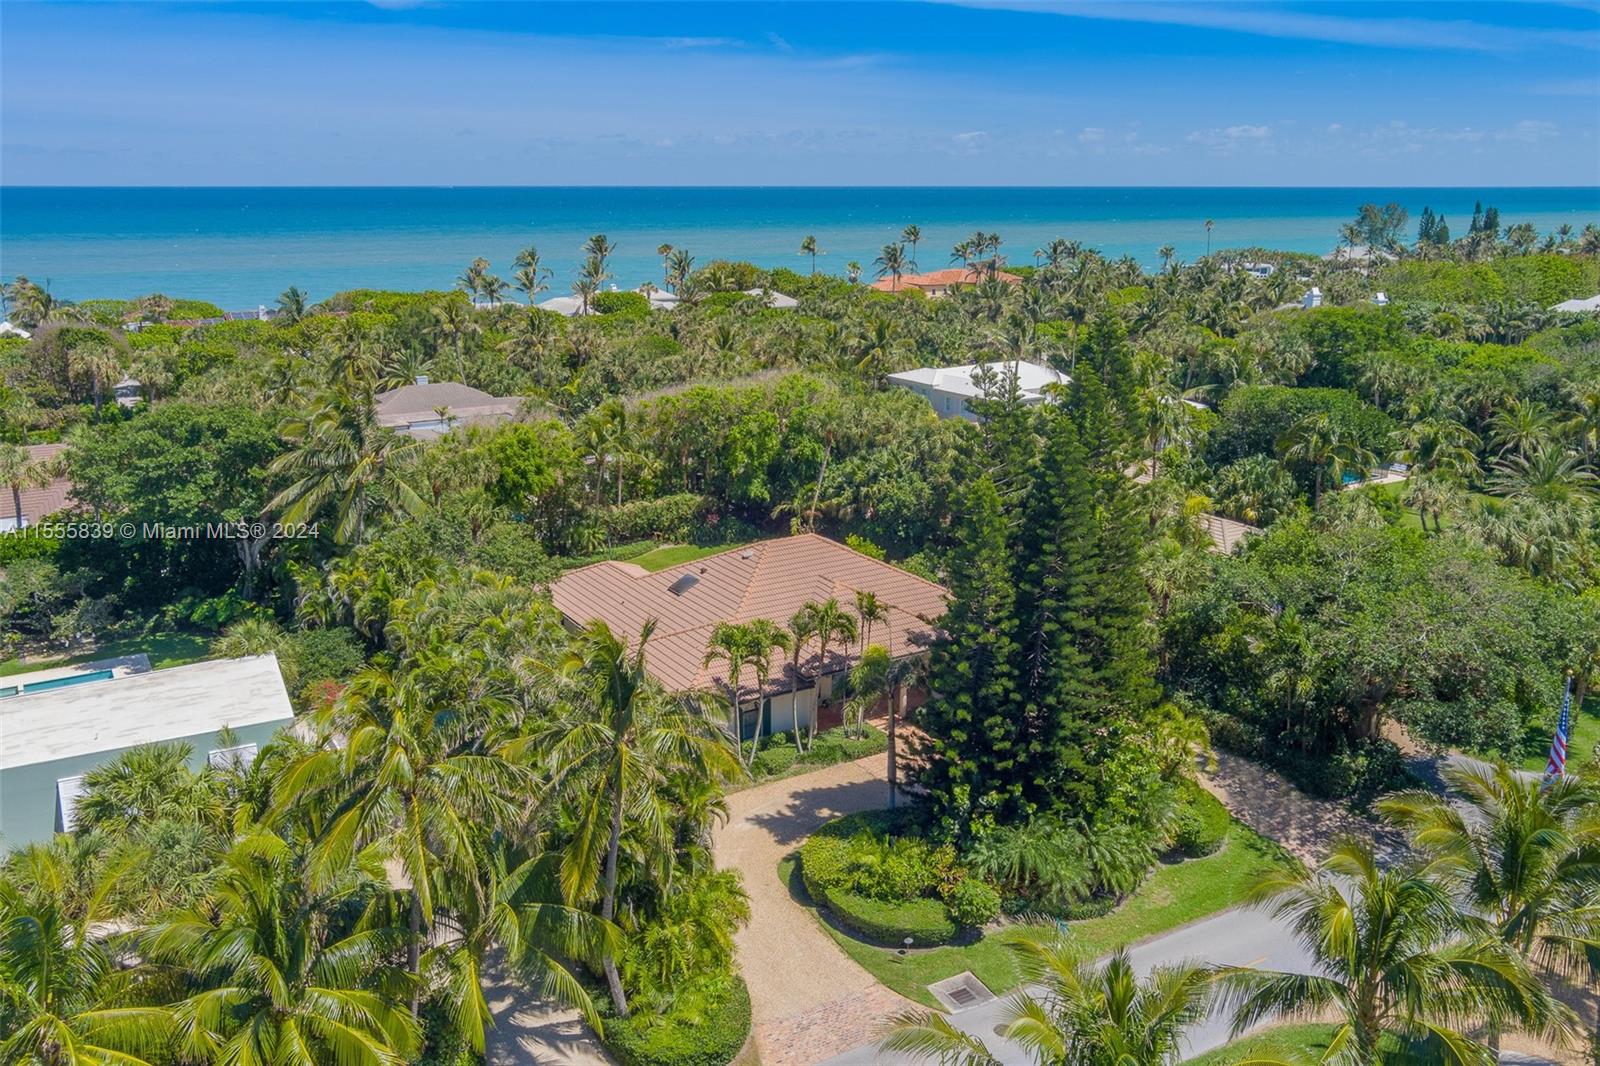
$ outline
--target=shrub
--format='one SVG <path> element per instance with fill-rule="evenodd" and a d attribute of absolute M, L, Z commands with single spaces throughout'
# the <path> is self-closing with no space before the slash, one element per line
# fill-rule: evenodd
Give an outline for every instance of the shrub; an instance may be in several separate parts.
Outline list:
<path fill-rule="evenodd" d="M 1212 854 L 1221 847 L 1231 825 L 1231 818 L 1226 808 L 1217 798 L 1196 784 L 1188 783 L 1183 790 L 1172 834 L 1173 847 L 1187 857 L 1194 858 Z"/>
<path fill-rule="evenodd" d="M 999 915 L 1001 901 L 998 892 L 982 880 L 975 877 L 966 877 L 955 884 L 943 897 L 951 917 L 962 926 L 979 927 L 995 919 Z"/>
<path fill-rule="evenodd" d="M 348 678 L 361 669 L 365 662 L 362 645 L 354 630 L 347 627 L 331 627 L 320 629 L 305 629 L 289 635 L 290 654 L 294 661 L 299 677 L 304 681 L 330 680 L 341 681 Z"/>
<path fill-rule="evenodd" d="M 661 1013 L 638 1009 L 626 1019 L 609 1016 L 604 1019 L 603 1043 L 622 1066 L 725 1066 L 740 1052 L 748 1036 L 751 1023 L 749 992 L 740 976 L 718 974 L 696 980 L 676 990 Z"/>
<path fill-rule="evenodd" d="M 595 294 L 591 302 L 592 308 L 597 314 L 606 315 L 616 314 L 637 315 L 648 315 L 650 308 L 648 298 L 640 293 L 628 291 L 605 291 Z"/>
<path fill-rule="evenodd" d="M 934 898 L 921 898 L 903 902 L 885 902 L 844 890 L 829 890 L 821 901 L 838 922 L 873 942 L 898 947 L 910 936 L 915 946 L 934 946 L 951 943 L 959 932 L 944 902 Z"/>
<path fill-rule="evenodd" d="M 797 762 L 799 754 L 792 744 L 780 744 L 773 742 L 756 754 L 753 761 L 752 768 L 754 775 L 758 777 L 778 775 L 788 770 Z"/>
<path fill-rule="evenodd" d="M 1096 896 L 1084 901 L 1070 904 L 1060 909 L 1059 916 L 1066 921 L 1083 921 L 1103 917 L 1114 911 L 1119 904 L 1119 900 L 1112 896 Z"/>
<path fill-rule="evenodd" d="M 887 737 L 883 732 L 869 725 L 862 725 L 862 737 L 847 736 L 842 728 L 829 730 L 817 736 L 806 758 L 806 762 L 831 763 L 857 759 L 886 751 Z"/>
<path fill-rule="evenodd" d="M 654 499 L 640 500 L 606 508 L 600 519 L 610 539 L 620 541 L 654 538 L 670 541 L 686 541 L 693 535 L 709 505 L 707 497 L 693 493 L 680 493 Z"/>

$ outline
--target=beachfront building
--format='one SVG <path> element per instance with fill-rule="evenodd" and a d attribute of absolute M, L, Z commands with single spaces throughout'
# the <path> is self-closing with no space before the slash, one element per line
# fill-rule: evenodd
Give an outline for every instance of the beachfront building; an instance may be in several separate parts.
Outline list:
<path fill-rule="evenodd" d="M 516 415 L 523 401 L 514 397 L 496 397 L 463 384 L 451 382 L 432 382 L 425 376 L 417 378 L 415 383 L 379 394 L 374 398 L 378 423 L 414 437 L 429 438 L 440 436 L 459 426 L 492 424 L 508 420 Z"/>
<path fill-rule="evenodd" d="M 955 267 L 924 273 L 902 274 L 898 278 L 887 276 L 872 283 L 872 290 L 891 293 L 915 288 L 930 297 L 941 297 L 963 286 L 969 287 L 989 278 L 986 273 L 969 267 Z M 1018 285 L 1022 280 L 1020 276 L 999 270 L 993 278 L 1008 285 Z"/>
<path fill-rule="evenodd" d="M 72 830 L 84 774 L 132 748 L 160 742 L 182 742 L 192 746 L 192 768 L 252 760 L 259 748 L 294 718 L 275 654 L 235 659 L 215 660 L 151 671 L 144 656 L 0 677 L 0 850 L 48 840 L 55 832 Z"/>
<path fill-rule="evenodd" d="M 799 300 L 775 290 L 755 288 L 743 290 L 745 295 L 756 297 L 761 299 L 767 307 L 774 309 L 791 310 L 799 307 Z"/>
<path fill-rule="evenodd" d="M 940 418 L 962 418 L 976 422 L 977 416 L 969 407 L 968 400 L 984 396 L 983 378 L 988 377 L 997 385 L 1006 373 L 1014 370 L 1023 402 L 1029 404 L 1043 403 L 1047 387 L 1070 384 L 1070 377 L 1051 368 L 1023 361 L 965 365 L 946 368 L 925 367 L 887 375 L 892 386 L 908 389 L 927 398 Z"/>
<path fill-rule="evenodd" d="M 65 508 L 70 501 L 72 485 L 68 478 L 59 473 L 42 486 L 18 487 L 0 484 L 0 534 L 38 525 L 42 519 Z M 31 461 L 40 464 L 52 463 L 59 464 L 60 457 L 67 447 L 64 443 L 23 446 Z"/>
<path fill-rule="evenodd" d="M 819 535 L 805 534 L 760 542 L 652 573 L 627 562 L 605 561 L 567 572 L 552 585 L 553 602 L 573 629 L 601 619 L 622 639 L 635 639 L 648 619 L 657 623 L 644 657 L 648 672 L 671 692 L 711 694 L 726 707 L 731 685 L 725 662 L 704 662 L 716 625 L 766 619 L 781 626 L 806 604 L 836 599 L 844 610 L 853 612 L 856 591 L 875 593 L 887 616 L 873 625 L 870 643 L 883 646 L 895 659 L 926 654 L 947 597 L 945 588 Z M 817 642 L 809 643 L 796 679 L 788 657 L 776 650 L 770 656 L 766 687 L 757 692 L 753 670 L 745 668 L 738 679 L 742 735 L 753 736 L 760 713 L 763 733 L 804 729 L 837 707 L 847 672 L 860 655 L 860 640 L 845 646 L 830 641 L 825 660 L 819 662 Z"/>

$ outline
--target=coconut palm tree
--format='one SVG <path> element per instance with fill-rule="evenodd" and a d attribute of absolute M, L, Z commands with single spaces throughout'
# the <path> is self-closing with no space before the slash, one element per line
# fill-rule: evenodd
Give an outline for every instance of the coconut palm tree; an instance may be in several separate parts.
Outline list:
<path fill-rule="evenodd" d="M 374 904 L 387 889 L 378 855 L 369 850 L 321 873 L 303 845 L 259 828 L 238 841 L 226 859 L 220 882 L 207 906 L 170 914 L 142 932 L 139 952 L 153 963 L 183 972 L 200 989 L 172 1006 L 179 1050 L 185 1061 L 260 1063 L 332 1062 L 395 1066 L 412 1060 L 421 1042 L 418 1024 L 401 1003 L 415 983 L 388 961 L 406 940 L 403 930 L 384 924 Z M 333 919 L 347 906 L 362 915 L 348 932 Z"/>
<path fill-rule="evenodd" d="M 694 272 L 694 257 L 685 249 L 679 248 L 671 251 L 668 257 L 667 268 L 667 287 L 680 297 L 684 296 L 684 289 Z"/>
<path fill-rule="evenodd" d="M 124 354 L 110 337 L 97 334 L 94 338 L 74 345 L 67 353 L 68 372 L 75 377 L 88 379 L 91 386 L 92 400 L 96 419 L 100 415 L 105 394 L 111 390 L 122 377 L 124 368 Z"/>
<path fill-rule="evenodd" d="M 770 670 L 771 654 L 774 650 L 784 654 L 788 650 L 789 636 L 784 628 L 767 619 L 756 619 L 746 624 L 753 654 L 749 662 L 756 677 L 757 719 L 755 734 L 752 740 L 750 761 L 752 765 L 757 752 L 764 723 L 768 716 L 763 709 Z"/>
<path fill-rule="evenodd" d="M 475 304 L 481 292 L 483 280 L 488 276 L 490 262 L 485 258 L 479 257 L 475 259 L 457 279 L 457 287 L 464 289 Z"/>
<path fill-rule="evenodd" d="M 530 245 L 517 253 L 514 262 L 516 268 L 513 277 L 514 287 L 525 294 L 530 305 L 536 302 L 538 295 L 548 289 L 548 282 L 552 275 L 552 271 L 543 265 L 536 246 Z"/>
<path fill-rule="evenodd" d="M 7 442 L 0 442 L 0 483 L 9 487 L 12 495 L 12 513 L 16 517 L 18 529 L 24 524 L 21 494 L 25 490 L 45 487 L 55 478 L 57 467 L 52 461 L 34 459 L 24 447 Z"/>
<path fill-rule="evenodd" d="M 860 276 L 862 272 L 862 266 L 857 262 L 852 260 L 846 263 L 846 273 L 848 282 L 853 286 L 859 283 Z"/>
<path fill-rule="evenodd" d="M 1215 224 L 1213 220 L 1208 218 L 1204 222 L 1204 228 L 1207 239 L 1206 254 L 1209 258 L 1211 249 L 1211 234 Z"/>
<path fill-rule="evenodd" d="M 444 301 L 433 308 L 427 330 L 437 352 L 447 347 L 454 351 L 454 370 L 458 381 L 466 382 L 465 349 L 467 340 L 482 333 L 482 325 L 472 313 L 472 306 L 454 298 Z"/>
<path fill-rule="evenodd" d="M 297 323 L 306 316 L 308 310 L 306 294 L 295 286 L 291 286 L 276 298 L 276 304 L 279 310 L 279 315 L 287 322 L 291 324 Z"/>
<path fill-rule="evenodd" d="M 1007 943 L 1017 955 L 1026 990 L 1013 995 L 1001 1016 L 1000 1035 L 1023 1046 L 1037 1066 L 1167 1066 L 1181 1057 L 1183 1030 L 1205 1017 L 1213 996 L 1213 977 L 1205 967 L 1189 964 L 1156 968 L 1141 980 L 1125 947 L 1101 964 L 1085 956 L 1067 936 L 1058 932 Z M 935 1061 L 948 1066 L 997 1066 L 1000 1061 L 979 1039 L 954 1027 L 942 1013 L 914 1011 L 896 1017 L 893 1032 L 878 1044 L 888 1054 Z"/>
<path fill-rule="evenodd" d="M 722 663 L 725 667 L 729 697 L 729 726 L 742 762 L 743 745 L 741 705 L 741 681 L 745 667 L 753 667 L 763 652 L 750 626 L 744 623 L 719 623 L 714 629 L 708 643 L 702 666 L 708 667 L 715 663 Z M 759 713 L 756 734 L 759 738 Z M 757 703 L 759 709 L 760 695 L 758 688 Z"/>
<path fill-rule="evenodd" d="M 670 271 L 671 257 L 674 251 L 673 245 L 664 242 L 658 246 L 656 252 L 662 258 L 663 274 L 663 284 L 670 282 Z"/>
<path fill-rule="evenodd" d="M 1466 481 L 1476 476 L 1478 468 L 1475 450 L 1480 439 L 1460 422 L 1439 418 L 1425 418 L 1396 431 L 1395 439 L 1399 446 L 1399 460 L 1408 464 L 1414 475 L 1438 474 L 1455 480 Z"/>
<path fill-rule="evenodd" d="M 815 236 L 809 235 L 802 240 L 800 247 L 800 254 L 807 255 L 811 258 L 811 271 L 812 275 L 816 275 L 816 258 L 819 253 L 818 245 Z"/>
<path fill-rule="evenodd" d="M 140 971 L 119 966 L 117 942 L 91 927 L 119 916 L 110 901 L 116 887 L 115 876 L 103 876 L 81 910 L 71 914 L 57 898 L 24 895 L 10 878 L 0 878 L 0 1016 L 6 1019 L 7 1030 L 0 1038 L 0 1061 L 58 1066 L 146 1066 L 147 1062 L 160 1062 L 172 1029 L 172 1016 L 165 1007 L 140 1005 Z"/>
<path fill-rule="evenodd" d="M 820 603 L 808 603 L 801 608 L 811 612 L 811 625 L 818 641 L 817 666 L 812 675 L 817 679 L 819 698 L 821 677 L 827 662 L 827 652 L 830 644 L 837 641 L 848 649 L 848 643 L 856 638 L 857 630 L 856 620 L 841 606 L 836 598 L 831 597 Z M 807 747 L 814 741 L 816 726 L 816 715 L 814 714 L 809 727 Z"/>
<path fill-rule="evenodd" d="M 888 616 L 887 610 L 874 591 L 857 590 L 854 595 L 855 607 L 858 624 L 861 631 L 860 640 L 860 654 L 864 655 L 871 638 L 872 629 L 875 624 L 886 620 Z"/>
<path fill-rule="evenodd" d="M 1338 483 L 1346 469 L 1366 469 L 1376 464 L 1376 458 L 1358 443 L 1346 439 L 1341 430 L 1327 413 L 1319 412 L 1307 416 L 1296 422 L 1277 444 L 1285 460 L 1306 462 L 1314 468 L 1313 509 L 1319 507 L 1325 475 L 1330 475 Z"/>
<path fill-rule="evenodd" d="M 901 244 L 909 245 L 910 249 L 908 260 L 910 267 L 915 270 L 917 265 L 915 257 L 917 246 L 922 238 L 919 226 L 913 224 L 905 227 L 900 237 Z"/>
<path fill-rule="evenodd" d="M 1416 865 L 1382 869 L 1369 842 L 1346 838 L 1336 843 L 1316 872 L 1298 869 L 1269 874 L 1253 889 L 1253 900 L 1288 922 L 1314 961 L 1313 973 L 1287 973 L 1234 967 L 1218 973 L 1233 1009 L 1234 1032 L 1242 1032 L 1272 1017 L 1335 1017 L 1337 1026 L 1325 1060 L 1375 1066 L 1392 1046 L 1416 1060 L 1463 1066 L 1492 1063 L 1492 1052 L 1467 1034 L 1479 1024 L 1522 1025 L 1541 1032 L 1565 1033 L 1563 1013 L 1516 953 L 1496 938 L 1491 927 L 1460 908 L 1448 889 Z"/>
<path fill-rule="evenodd" d="M 1164 271 L 1169 268 L 1175 256 L 1175 249 L 1173 245 L 1169 244 L 1165 244 L 1158 249 L 1158 255 L 1161 260 L 1161 267 Z"/>
<path fill-rule="evenodd" d="M 655 623 L 646 621 L 632 649 L 599 620 L 577 634 L 554 676 L 558 698 L 554 720 L 533 735 L 536 750 L 543 752 L 554 792 L 575 803 L 576 827 L 559 869 L 564 898 L 570 901 L 590 900 L 600 886 L 602 920 L 609 922 L 615 917 L 619 847 L 625 815 L 638 835 L 655 843 L 654 853 L 669 854 L 672 829 L 665 791 L 674 778 L 725 780 L 740 772 L 738 760 L 721 731 L 695 707 L 673 700 L 646 676 L 645 651 Z M 627 1017 L 628 1005 L 613 952 L 607 952 L 603 966 L 612 1001 L 620 1016 Z"/>
<path fill-rule="evenodd" d="M 609 257 L 616 250 L 616 246 L 603 234 L 597 234 L 590 237 L 583 246 L 583 252 L 586 257 L 597 262 L 603 280 L 611 276 L 607 268 Z"/>
<path fill-rule="evenodd" d="M 408 970 L 418 977 L 426 930 L 434 922 L 436 893 L 441 891 L 445 876 L 471 870 L 475 858 L 474 837 L 481 827 L 513 824 L 518 808 L 514 798 L 530 786 L 529 774 L 508 756 L 505 744 L 496 746 L 473 731 L 475 720 L 449 711 L 446 698 L 416 670 L 377 663 L 357 674 L 337 700 L 312 718 L 324 739 L 321 745 L 286 764 L 279 777 L 277 817 L 287 817 L 291 806 L 313 797 L 327 802 L 315 859 L 322 870 L 339 870 L 364 850 L 375 848 L 403 872 L 409 903 Z M 492 697 L 478 697 L 480 714 L 495 706 Z"/>
<path fill-rule="evenodd" d="M 904 247 L 895 243 L 883 246 L 878 257 L 873 261 L 877 269 L 877 276 L 881 278 L 887 275 L 891 277 L 894 290 L 898 292 L 900 279 L 906 266 Z"/>
<path fill-rule="evenodd" d="M 801 677 L 800 660 L 808 643 L 817 637 L 815 613 L 808 604 L 803 606 L 789 618 L 786 628 L 786 650 L 790 657 L 789 668 L 790 678 L 791 710 L 794 722 L 794 737 L 797 751 L 803 754 L 804 748 L 801 736 L 798 705 L 798 693 Z"/>
<path fill-rule="evenodd" d="M 368 532 L 373 517 L 388 514 L 417 514 L 426 509 L 423 499 L 412 486 L 410 464 L 420 450 L 420 442 L 378 424 L 370 392 L 337 387 L 323 393 L 308 414 L 294 414 L 279 425 L 279 433 L 290 442 L 290 448 L 270 463 L 269 472 L 287 477 L 290 483 L 265 505 L 264 513 L 277 515 L 285 524 L 312 521 L 327 508 L 333 509 L 336 543 L 361 543 Z"/>
<path fill-rule="evenodd" d="M 1546 938 L 1555 930 L 1563 937 L 1578 934 L 1592 940 L 1600 938 L 1600 902 L 1593 894 L 1600 877 L 1600 798 L 1593 786 L 1568 775 L 1547 783 L 1538 775 L 1519 772 L 1502 763 L 1490 764 L 1459 760 L 1447 763 L 1441 772 L 1449 795 L 1417 790 L 1388 795 L 1376 803 L 1382 816 L 1406 830 L 1415 846 L 1428 860 L 1428 872 L 1455 891 L 1463 906 L 1491 920 L 1501 940 L 1529 961 L 1551 946 Z"/>

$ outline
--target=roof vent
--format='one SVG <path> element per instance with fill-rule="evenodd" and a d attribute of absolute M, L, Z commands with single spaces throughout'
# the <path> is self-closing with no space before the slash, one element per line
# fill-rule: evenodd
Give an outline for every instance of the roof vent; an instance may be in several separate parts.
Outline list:
<path fill-rule="evenodd" d="M 752 548 L 747 547 L 740 552 L 740 558 L 746 560 L 752 559 L 755 553 Z"/>
<path fill-rule="evenodd" d="M 428 375 L 420 374 L 415 376 L 415 384 L 421 386 L 428 385 L 430 380 Z"/>
<path fill-rule="evenodd" d="M 698 577 L 693 574 L 684 574 L 670 585 L 668 591 L 676 596 L 681 596 L 698 583 Z"/>

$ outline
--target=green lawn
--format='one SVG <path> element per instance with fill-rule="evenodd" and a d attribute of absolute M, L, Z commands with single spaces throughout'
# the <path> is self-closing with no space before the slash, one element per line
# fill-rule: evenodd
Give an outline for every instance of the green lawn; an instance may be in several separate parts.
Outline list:
<path fill-rule="evenodd" d="M 652 573 L 674 566 L 693 561 L 733 549 L 739 545 L 724 545 L 712 547 L 705 547 L 690 545 L 664 545 L 632 558 L 627 561 L 639 566 Z"/>
<path fill-rule="evenodd" d="M 1222 849 L 1214 855 L 1170 865 L 1159 865 L 1138 892 L 1116 911 L 1104 917 L 1070 923 L 1071 932 L 1086 954 L 1100 956 L 1121 946 L 1161 933 L 1237 905 L 1262 873 L 1297 862 L 1285 850 L 1236 821 Z M 1022 934 L 1016 926 L 1000 930 L 972 944 L 915 951 L 902 958 L 894 951 L 865 944 L 823 923 L 843 950 L 888 987 L 906 997 L 931 1007 L 939 1007 L 925 986 L 968 970 L 998 995 L 1010 991 L 1021 979 L 1012 953 L 1005 945 Z M 779 875 L 803 900 L 804 892 L 791 857 L 780 864 Z"/>
<path fill-rule="evenodd" d="M 152 668 L 158 669 L 198 661 L 208 656 L 210 643 L 215 638 L 212 634 L 178 631 L 158 631 L 150 634 L 121 637 L 102 641 L 94 651 L 48 658 L 33 656 L 25 663 L 13 659 L 0 663 L 0 677 L 145 652 L 149 657 Z"/>
<path fill-rule="evenodd" d="M 1403 481 L 1381 485 L 1369 486 L 1359 490 L 1374 496 L 1382 495 L 1398 501 L 1405 494 L 1409 484 Z M 1410 528 L 1421 528 L 1421 521 L 1415 509 L 1402 507 L 1403 524 Z M 1472 492 L 1467 497 L 1475 505 L 1495 500 L 1495 498 L 1482 493 Z M 1454 516 L 1448 513 L 1441 516 L 1440 521 L 1442 527 L 1448 530 L 1455 522 Z M 1431 519 L 1428 531 L 1432 531 Z"/>
<path fill-rule="evenodd" d="M 1230 1066 L 1253 1056 L 1268 1056 L 1292 1062 L 1314 1062 L 1326 1049 L 1334 1031 L 1334 1025 L 1313 1023 L 1277 1026 L 1239 1039 L 1224 1046 L 1185 1061 L 1184 1066 Z"/>
<path fill-rule="evenodd" d="M 1586 699 L 1584 706 L 1574 710 L 1568 742 L 1568 769 L 1577 770 L 1589 761 L 1591 754 L 1600 742 L 1600 698 Z M 1525 756 L 1522 765 L 1525 770 L 1541 771 L 1546 767 L 1548 760 L 1548 745 L 1550 738 L 1546 736 L 1544 750 Z"/>

